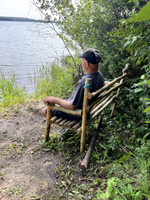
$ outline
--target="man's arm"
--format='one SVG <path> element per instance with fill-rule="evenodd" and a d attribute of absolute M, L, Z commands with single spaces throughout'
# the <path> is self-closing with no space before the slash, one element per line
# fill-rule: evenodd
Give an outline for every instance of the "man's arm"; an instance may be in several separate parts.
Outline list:
<path fill-rule="evenodd" d="M 70 101 L 68 100 L 64 100 L 59 98 L 48 96 L 50 97 L 47 97 L 44 99 L 43 100 L 44 103 L 54 103 L 59 105 L 64 108 L 72 110 L 75 110 L 76 108 L 76 106 L 72 105 Z"/>

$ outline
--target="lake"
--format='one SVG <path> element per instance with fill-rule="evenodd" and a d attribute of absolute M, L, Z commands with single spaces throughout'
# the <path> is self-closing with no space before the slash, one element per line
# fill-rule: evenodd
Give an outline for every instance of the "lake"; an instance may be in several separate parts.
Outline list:
<path fill-rule="evenodd" d="M 54 61 L 58 61 L 62 57 L 68 54 L 66 48 L 65 50 L 64 45 L 60 38 L 56 35 L 55 31 L 51 29 L 51 24 L 47 24 L 36 22 L 20 22 L 4 21 L 0 21 L 0 73 L 5 74 L 6 78 L 9 78 L 9 74 L 12 72 L 15 74 L 18 86 L 25 86 L 27 94 L 33 92 L 35 88 L 34 84 L 30 81 L 35 71 L 43 65 L 47 65 Z"/>

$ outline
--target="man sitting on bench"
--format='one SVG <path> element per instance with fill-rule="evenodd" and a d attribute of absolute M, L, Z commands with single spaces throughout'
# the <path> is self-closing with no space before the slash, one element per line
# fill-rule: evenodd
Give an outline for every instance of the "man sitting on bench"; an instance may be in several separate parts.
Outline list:
<path fill-rule="evenodd" d="M 59 105 L 64 108 L 74 110 L 78 109 L 82 109 L 83 103 L 84 89 L 85 81 L 87 78 L 91 78 L 91 87 L 90 92 L 93 92 L 104 86 L 104 79 L 102 74 L 98 69 L 99 62 L 101 62 L 101 57 L 99 51 L 95 49 L 89 49 L 78 55 L 79 58 L 82 58 L 82 65 L 84 72 L 85 70 L 86 75 L 82 77 L 82 79 L 78 81 L 78 84 L 73 92 L 71 97 L 67 100 L 65 100 L 58 98 L 50 96 L 49 96 L 44 99 L 43 100 L 44 103 L 54 103 Z M 61 111 L 52 110 L 52 116 L 55 116 L 72 120 L 80 120 L 81 118 L 77 116 L 72 115 Z M 47 109 L 46 107 L 42 109 L 42 114 L 45 118 L 47 115 Z"/>

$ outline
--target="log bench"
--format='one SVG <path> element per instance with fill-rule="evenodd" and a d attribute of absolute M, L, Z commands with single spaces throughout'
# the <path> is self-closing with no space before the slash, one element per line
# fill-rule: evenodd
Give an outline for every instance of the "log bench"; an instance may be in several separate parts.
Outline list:
<path fill-rule="evenodd" d="M 98 122 L 96 130 L 98 131 L 100 126 L 102 114 L 102 112 L 109 104 L 113 102 L 113 105 L 112 110 L 110 116 L 111 117 L 113 116 L 116 105 L 120 90 L 124 83 L 124 79 L 127 75 L 127 70 L 130 64 L 126 64 L 125 68 L 122 71 L 122 75 L 109 82 L 105 82 L 105 84 L 103 87 L 92 93 L 90 93 L 90 88 L 88 87 L 89 83 L 90 85 L 91 79 L 87 78 L 85 82 L 86 86 L 84 90 L 83 106 L 82 110 L 71 110 L 63 108 L 57 105 L 51 104 L 47 104 L 47 117 L 46 122 L 45 137 L 45 141 L 47 142 L 49 138 L 50 125 L 54 123 L 64 127 L 75 132 L 76 132 L 81 135 L 80 146 L 80 150 L 81 154 L 84 151 L 86 134 L 87 122 L 95 118 L 98 118 Z M 56 117 L 56 116 L 52 117 L 51 114 L 51 110 L 57 110 L 65 112 L 73 115 L 80 116 L 82 120 L 78 121 L 65 119 Z M 94 101 L 90 101 L 93 99 L 94 97 Z"/>

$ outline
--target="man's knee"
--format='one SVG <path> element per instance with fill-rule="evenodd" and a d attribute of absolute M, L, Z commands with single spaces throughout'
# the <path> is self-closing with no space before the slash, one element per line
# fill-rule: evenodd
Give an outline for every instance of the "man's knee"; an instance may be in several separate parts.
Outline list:
<path fill-rule="evenodd" d="M 45 118 L 47 115 L 47 107 L 44 107 L 41 112 L 41 113 Z"/>

